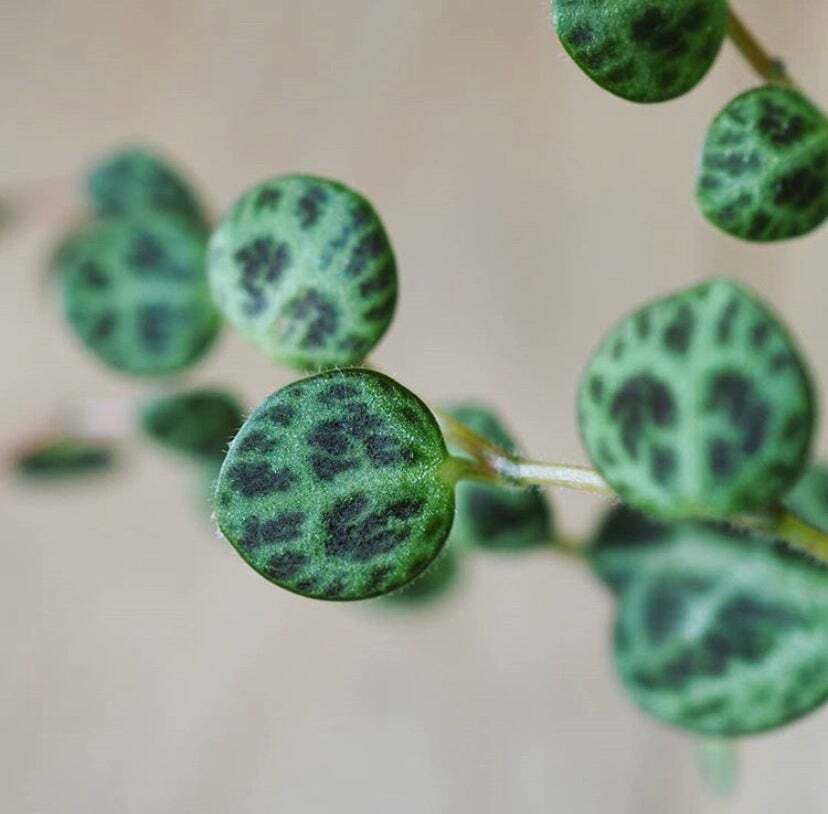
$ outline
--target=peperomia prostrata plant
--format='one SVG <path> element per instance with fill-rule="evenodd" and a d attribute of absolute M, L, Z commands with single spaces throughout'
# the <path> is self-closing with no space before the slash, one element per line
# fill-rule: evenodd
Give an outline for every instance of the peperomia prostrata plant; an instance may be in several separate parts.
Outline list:
<path fill-rule="evenodd" d="M 731 738 L 776 728 L 811 711 L 828 699 L 828 473 L 811 459 L 818 404 L 807 362 L 780 316 L 752 290 L 723 276 L 646 304 L 614 325 L 586 365 L 576 393 L 580 434 L 593 468 L 533 460 L 522 455 L 495 411 L 475 402 L 431 410 L 418 396 L 368 364 L 367 357 L 389 329 L 398 301 L 398 268 L 390 239 L 374 207 L 362 194 L 337 181 L 301 174 L 270 178 L 245 191 L 214 227 L 187 179 L 157 153 L 136 146 L 106 158 L 88 175 L 89 218 L 59 242 L 52 261 L 68 326 L 98 359 L 124 375 L 156 380 L 189 369 L 210 352 L 225 322 L 270 358 L 305 376 L 270 395 L 247 416 L 238 398 L 221 388 L 178 388 L 157 393 L 136 408 L 132 421 L 142 436 L 198 464 L 209 487 L 211 511 L 222 535 L 254 571 L 280 588 L 317 600 L 361 600 L 384 596 L 399 608 L 415 607 L 449 594 L 466 554 L 473 550 L 520 552 L 542 546 L 579 557 L 609 587 L 618 603 L 612 653 L 619 677 L 637 706 L 660 720 L 707 737 Z M 724 231 L 750 241 L 769 241 L 805 235 L 828 217 L 828 121 L 797 88 L 780 62 L 770 59 L 723 0 L 556 0 L 553 16 L 560 40 L 577 64 L 604 89 L 633 102 L 663 102 L 689 92 L 711 68 L 727 34 L 767 84 L 738 96 L 714 118 L 700 159 L 697 195 L 704 216 Z M 56 478 L 105 471 L 115 459 L 117 442 L 70 432 L 29 447 L 14 460 L 20 474 Z M 576 544 L 562 537 L 542 487 L 573 488 L 618 500 L 591 540 Z"/>

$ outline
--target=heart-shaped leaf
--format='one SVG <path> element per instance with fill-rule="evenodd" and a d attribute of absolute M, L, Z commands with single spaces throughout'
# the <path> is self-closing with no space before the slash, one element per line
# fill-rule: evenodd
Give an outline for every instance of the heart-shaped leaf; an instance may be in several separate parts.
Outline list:
<path fill-rule="evenodd" d="M 579 425 L 585 446 L 595 466 L 627 504 L 663 519 L 728 516 L 765 508 L 782 496 L 800 476 L 806 463 L 813 432 L 815 409 L 813 393 L 805 364 L 788 333 L 771 311 L 743 286 L 722 277 L 655 302 L 621 321 L 607 336 L 585 370 L 578 396 Z"/>
<path fill-rule="evenodd" d="M 410 392 L 382 374 L 354 369 L 325 373 L 291 384 L 268 397 L 249 417 L 234 440 L 220 472 L 215 503 L 216 518 L 221 532 L 258 573 L 286 589 L 311 597 L 336 600 L 364 599 L 397 589 L 418 576 L 439 553 L 452 525 L 457 465 L 448 454 L 440 431 L 428 408 Z"/>
<path fill-rule="evenodd" d="M 293 175 L 272 179 L 246 192 L 223 219 L 210 241 L 209 276 L 214 298 L 229 321 L 270 358 L 303 370 L 315 370 L 358 363 L 376 345 L 392 321 L 397 299 L 396 265 L 390 242 L 377 213 L 366 199 L 342 184 L 320 178 Z"/>
<path fill-rule="evenodd" d="M 611 93 L 635 102 L 660 102 L 682 95 L 694 87 L 705 75 L 715 60 L 727 30 L 728 10 L 726 0 L 578 0 L 552 0 L 554 21 L 561 41 L 568 53 L 589 77 Z"/>
<path fill-rule="evenodd" d="M 614 638 L 615 665 L 626 690 L 643 710 L 669 724 L 710 735 L 732 737 L 776 728 L 808 713 L 828 699 L 828 571 L 797 552 L 760 535 L 738 532 L 726 526 L 689 522 L 660 526 L 639 516 L 640 529 L 628 509 L 615 510 L 628 517 L 605 525 L 595 557 L 603 574 L 623 575 Z"/>
<path fill-rule="evenodd" d="M 216 458 L 224 456 L 230 442 L 243 422 L 243 409 L 236 397 L 226 391 L 209 388 L 199 388 L 153 399 L 142 406 L 139 419 L 142 430 L 154 440 L 170 448 L 201 458 Z"/>
<path fill-rule="evenodd" d="M 717 116 L 708 130 L 701 161 L 696 195 L 704 215 L 714 224 L 729 234 L 752 241 L 773 241 L 804 235 L 819 226 L 828 216 L 828 120 L 797 90 L 766 85 L 746 92 L 729 103 Z"/>
<path fill-rule="evenodd" d="M 490 550 L 510 551 L 549 543 L 552 538 L 552 523 L 550 507 L 542 491 L 537 488 L 519 488 L 467 480 L 458 483 L 456 493 L 456 512 L 451 538 L 456 541 Z M 468 403 L 448 408 L 449 413 L 476 433 L 510 452 L 517 452 L 514 440 L 492 410 L 481 404 Z M 462 456 L 462 450 L 451 448 L 453 454 Z"/>
<path fill-rule="evenodd" d="M 134 375 L 162 375 L 186 369 L 207 352 L 216 338 L 220 325 L 219 315 L 210 298 L 204 267 L 205 238 L 200 231 L 174 216 L 145 212 L 139 215 L 106 219 L 92 223 L 63 242 L 55 261 L 62 284 L 65 315 L 69 323 L 88 349 L 113 368 Z"/>

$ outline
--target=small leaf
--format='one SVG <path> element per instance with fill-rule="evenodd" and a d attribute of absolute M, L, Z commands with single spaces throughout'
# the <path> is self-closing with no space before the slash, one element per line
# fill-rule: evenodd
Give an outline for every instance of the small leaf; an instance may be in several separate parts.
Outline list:
<path fill-rule="evenodd" d="M 34 478 L 54 480 L 69 479 L 98 474 L 111 470 L 116 464 L 115 450 L 106 443 L 73 438 L 62 437 L 41 442 L 19 454 L 13 466 L 18 475 Z"/>
<path fill-rule="evenodd" d="M 828 123 L 819 111 L 797 91 L 783 87 L 765 86 L 744 93 L 729 103 L 717 116 L 708 130 L 702 155 L 697 186 L 697 198 L 703 213 L 713 224 L 731 235 L 751 241 L 773 241 L 801 236 L 818 227 L 828 215 Z"/>
<path fill-rule="evenodd" d="M 452 539 L 489 550 L 510 551 L 551 543 L 552 535 L 551 510 L 542 491 L 537 488 L 521 488 L 489 484 L 467 480 L 458 483 L 456 493 L 456 508 Z M 452 416 L 486 439 L 512 452 L 517 451 L 514 441 L 492 410 L 480 404 L 464 404 L 448 409 Z M 462 451 L 452 448 L 452 453 L 461 457 Z"/>
<path fill-rule="evenodd" d="M 363 599 L 393 591 L 418 576 L 439 553 L 451 528 L 457 467 L 448 454 L 437 423 L 425 405 L 410 392 L 381 373 L 352 369 L 325 373 L 291 384 L 268 397 L 249 417 L 234 440 L 220 472 L 215 505 L 218 527 L 244 559 L 265 578 L 291 591 L 311 597 L 336 600 Z"/>
<path fill-rule="evenodd" d="M 621 321 L 607 336 L 585 370 L 578 396 L 579 425 L 584 443 L 594 465 L 623 500 L 638 509 L 666 520 L 696 517 L 725 517 L 768 507 L 791 487 L 805 467 L 813 435 L 815 407 L 808 371 L 793 340 L 771 311 L 743 286 L 722 277 L 655 302 Z"/>
<path fill-rule="evenodd" d="M 714 62 L 727 31 L 728 9 L 724 0 L 578 0 L 553 0 L 553 15 L 558 34 L 565 49 L 586 74 L 604 89 L 623 98 L 636 102 L 648 103 L 665 101 L 686 93 L 703 78 Z"/>
<path fill-rule="evenodd" d="M 828 698 L 828 571 L 807 558 L 768 538 L 719 525 L 685 522 L 662 526 L 658 536 L 651 521 L 642 519 L 642 532 L 613 538 L 605 531 L 598 560 L 605 574 L 612 555 L 611 572 L 627 574 L 619 598 L 614 640 L 615 665 L 624 686 L 639 707 L 664 722 L 707 735 L 734 737 L 776 728 L 811 712 Z M 634 529 L 635 518 L 628 518 L 615 529 Z"/>
<path fill-rule="evenodd" d="M 457 554 L 447 545 L 434 561 L 421 575 L 400 589 L 383 597 L 384 601 L 401 606 L 414 606 L 427 605 L 443 599 L 456 586 L 460 573 L 459 564 Z"/>
<path fill-rule="evenodd" d="M 357 193 L 339 183 L 320 178 L 293 175 L 272 179 L 251 189 L 228 211 L 211 239 L 208 264 L 211 289 L 215 299 L 227 319 L 270 358 L 302 370 L 316 370 L 359 363 L 379 341 L 392 321 L 397 299 L 397 273 L 393 252 L 383 225 L 370 203 Z"/>
<path fill-rule="evenodd" d="M 96 214 L 100 216 L 138 214 L 148 211 L 172 212 L 184 217 L 203 230 L 207 228 L 207 219 L 195 194 L 183 176 L 164 159 L 149 149 L 142 147 L 129 147 L 108 156 L 90 170 L 87 180 L 88 189 Z"/>
<path fill-rule="evenodd" d="M 232 439 L 243 422 L 243 408 L 235 396 L 219 389 L 199 388 L 156 398 L 144 405 L 140 412 L 139 419 L 142 430 L 157 442 L 176 450 L 201 458 L 220 458 L 224 456 Z"/>
<path fill-rule="evenodd" d="M 161 375 L 183 370 L 203 356 L 213 343 L 220 327 L 220 318 L 210 298 L 204 267 L 204 237 L 199 231 L 174 216 L 144 213 L 140 215 L 107 219 L 92 223 L 62 243 L 56 259 L 63 290 L 64 311 L 70 325 L 86 346 L 105 363 L 121 372 L 136 375 Z"/>

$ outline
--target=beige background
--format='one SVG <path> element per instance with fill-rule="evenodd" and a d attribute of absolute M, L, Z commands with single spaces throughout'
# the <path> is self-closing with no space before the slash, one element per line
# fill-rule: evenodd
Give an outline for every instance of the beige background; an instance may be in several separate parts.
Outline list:
<path fill-rule="evenodd" d="M 344 179 L 366 192 L 384 215 L 400 258 L 403 288 L 398 318 L 376 356 L 378 363 L 427 399 L 478 396 L 497 402 L 533 454 L 582 461 L 574 426 L 573 397 L 579 371 L 603 330 L 623 312 L 653 295 L 716 273 L 734 274 L 764 292 L 793 323 L 822 383 L 828 382 L 825 315 L 828 231 L 772 249 L 747 246 L 717 234 L 702 221 L 692 202 L 694 163 L 706 124 L 718 107 L 755 81 L 728 46 L 700 89 L 672 104 L 645 109 L 614 99 L 588 82 L 561 52 L 542 0 L 150 0 L 144 2 L 0 0 L 0 180 L 5 189 L 76 176 L 91 158 L 128 138 L 149 139 L 189 166 L 218 210 L 254 181 L 285 171 L 311 171 Z M 0 593 L 0 810 L 11 812 L 314 814 L 333 811 L 457 814 L 499 812 L 824 812 L 828 807 L 828 712 L 744 746 L 742 791 L 727 804 L 708 801 L 695 771 L 690 741 L 635 713 L 611 676 L 606 642 L 612 607 L 604 593 L 577 565 L 543 553 L 517 559 L 480 556 L 469 562 L 461 591 L 438 607 L 407 617 L 376 605 L 334 606 L 295 598 L 258 578 L 215 537 L 197 502 L 195 478 L 157 450 L 134 450 L 130 467 L 104 490 L 94 486 L 30 491 L 4 477 L 0 489 L 4 533 Z M 136 385 L 111 377 L 75 346 L 39 285 L 39 274 L 63 204 L 53 202 L 1 244 L 0 350 L 4 383 L 0 418 L 4 447 L 83 398 L 132 396 Z M 819 100 L 828 101 L 828 3 L 738 2 Z M 230 334 L 194 379 L 234 384 L 252 403 L 291 378 Z M 586 529 L 599 504 L 576 495 L 558 495 L 559 512 L 570 530 Z"/>

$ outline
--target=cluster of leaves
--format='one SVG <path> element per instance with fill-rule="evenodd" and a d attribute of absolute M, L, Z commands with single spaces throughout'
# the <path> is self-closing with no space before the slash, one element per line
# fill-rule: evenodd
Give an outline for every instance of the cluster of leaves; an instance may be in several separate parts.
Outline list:
<path fill-rule="evenodd" d="M 88 213 L 60 241 L 51 260 L 60 288 L 65 318 L 79 341 L 103 363 L 124 375 L 160 382 L 193 366 L 212 349 L 221 329 L 221 316 L 211 297 L 206 274 L 206 248 L 210 230 L 208 217 L 195 192 L 181 173 L 155 152 L 142 148 L 129 148 L 109 156 L 88 172 L 86 187 Z M 243 421 L 243 407 L 232 394 L 217 388 L 188 388 L 141 400 L 135 415 L 135 427 L 145 436 L 196 461 L 212 483 L 229 442 Z M 117 440 L 87 439 L 73 432 L 38 442 L 18 455 L 15 468 L 20 474 L 53 478 L 108 472 L 119 459 Z"/>
<path fill-rule="evenodd" d="M 210 297 L 205 270 L 206 218 L 184 179 L 157 156 L 142 150 L 126 150 L 103 162 L 90 173 L 88 187 L 92 216 L 62 239 L 54 255 L 54 266 L 60 282 L 65 315 L 78 338 L 107 365 L 127 375 L 158 377 L 185 370 L 204 357 L 213 345 L 221 328 L 219 314 Z"/>
<path fill-rule="evenodd" d="M 697 200 L 705 218 L 727 233 L 749 241 L 774 241 L 801 236 L 817 228 L 828 216 L 828 119 L 796 88 L 768 83 L 743 93 L 727 104 L 709 125 L 698 170 Z M 726 0 L 552 0 L 554 23 L 563 46 L 588 77 L 613 94 L 634 102 L 655 103 L 673 99 L 693 89 L 712 67 L 728 30 L 729 9 Z"/>
<path fill-rule="evenodd" d="M 784 502 L 790 512 L 825 532 L 828 519 L 825 469 L 815 467 L 802 477 L 810 453 L 816 409 L 807 367 L 786 330 L 761 302 L 730 281 L 718 280 L 648 306 L 619 324 L 606 338 L 584 374 L 578 397 L 579 422 L 585 445 L 596 466 L 629 507 L 616 508 L 597 535 L 589 552 L 598 573 L 612 585 L 619 600 L 614 642 L 616 665 L 624 684 L 643 709 L 671 723 L 711 735 L 738 735 L 772 728 L 808 712 L 828 697 L 824 567 L 761 533 L 740 531 L 710 520 L 770 509 Z M 777 67 L 769 84 L 745 92 L 727 104 L 710 124 L 699 164 L 696 197 L 703 215 L 723 231 L 748 241 L 775 241 L 808 234 L 828 218 L 828 120 Z M 562 44 L 582 70 L 608 92 L 638 103 L 662 102 L 689 92 L 709 72 L 727 33 L 730 13 L 726 0 L 553 0 L 553 19 Z"/>
<path fill-rule="evenodd" d="M 151 399 L 137 413 L 144 434 L 205 464 L 217 527 L 249 566 L 269 581 L 303 597 L 352 601 L 382 596 L 408 605 L 441 596 L 454 584 L 465 549 L 524 550 L 555 542 L 553 513 L 543 494 L 520 477 L 521 456 L 493 410 L 479 404 L 458 405 L 446 411 L 476 443 L 445 435 L 432 410 L 401 384 L 360 364 L 386 333 L 397 305 L 397 263 L 380 216 L 363 196 L 338 182 L 302 174 L 272 178 L 244 192 L 213 229 L 187 182 L 161 158 L 144 150 L 128 150 L 105 162 L 89 176 L 94 218 L 65 238 L 55 256 L 68 323 L 81 342 L 104 363 L 129 376 L 162 377 L 191 367 L 209 351 L 224 320 L 271 358 L 308 375 L 269 395 L 245 420 L 238 400 L 220 389 L 191 389 Z M 720 277 L 644 306 L 612 328 L 585 368 L 577 398 L 579 427 L 590 461 L 624 503 L 602 526 L 585 555 L 617 597 L 615 660 L 622 681 L 641 708 L 669 723 L 711 735 L 739 735 L 769 729 L 805 714 L 827 698 L 828 602 L 825 568 L 768 534 L 735 530 L 728 522 L 749 513 L 772 519 L 782 507 L 818 531 L 828 532 L 826 470 L 809 469 L 817 407 L 807 364 L 786 327 L 767 304 L 733 280 Z M 743 237 L 765 240 L 804 234 L 828 215 L 826 125 L 820 114 L 794 90 L 767 86 L 735 99 L 716 120 L 708 136 L 698 196 L 710 220 Z M 694 87 L 713 62 L 728 28 L 725 0 L 659 2 L 558 0 L 555 19 L 563 44 L 588 74 L 617 95 L 647 103 L 672 98 Z M 68 443 L 21 459 L 21 470 L 47 471 L 94 468 L 89 448 Z"/>

